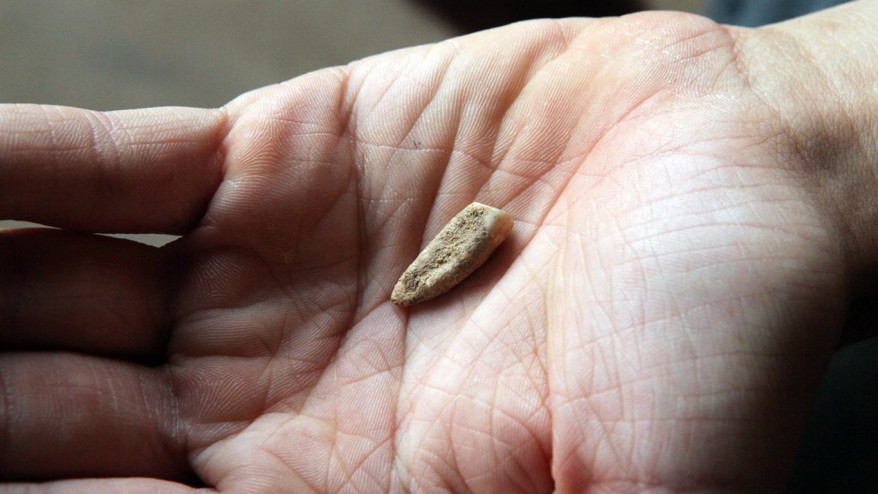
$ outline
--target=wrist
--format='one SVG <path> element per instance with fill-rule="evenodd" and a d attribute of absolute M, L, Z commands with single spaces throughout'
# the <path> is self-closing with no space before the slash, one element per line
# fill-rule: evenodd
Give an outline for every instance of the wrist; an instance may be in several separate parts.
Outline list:
<path fill-rule="evenodd" d="M 827 217 L 842 243 L 848 267 L 855 280 L 874 270 L 878 261 L 878 170 L 878 71 L 878 39 L 874 35 L 874 26 L 878 25 L 878 1 L 861 1 L 808 16 L 750 31 L 741 31 L 740 42 L 741 58 L 752 84 L 776 114 L 783 131 L 780 159 L 787 159 L 802 172 L 803 181 L 827 212 Z"/>

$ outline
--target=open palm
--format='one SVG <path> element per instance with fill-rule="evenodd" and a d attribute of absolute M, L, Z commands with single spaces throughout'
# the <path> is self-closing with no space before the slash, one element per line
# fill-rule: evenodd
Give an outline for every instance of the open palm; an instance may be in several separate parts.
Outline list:
<path fill-rule="evenodd" d="M 246 94 L 220 110 L 160 109 L 102 114 L 59 108 L 7 107 L 2 122 L 0 214 L 81 231 L 160 231 L 184 234 L 160 250 L 118 239 L 58 231 L 9 231 L 0 236 L 3 277 L 2 320 L 0 474 L 12 481 L 56 480 L 55 489 L 187 490 L 186 482 L 234 492 L 379 491 L 543 492 L 758 489 L 782 484 L 810 396 L 844 311 L 842 257 L 824 213 L 807 188 L 805 163 L 796 160 L 782 122 L 752 84 L 732 32 L 697 17 L 645 14 L 610 20 L 539 21 L 391 53 Z M 475 200 L 505 209 L 516 221 L 512 236 L 483 268 L 446 296 L 406 310 L 388 302 L 393 283 L 426 242 L 460 209 Z"/>

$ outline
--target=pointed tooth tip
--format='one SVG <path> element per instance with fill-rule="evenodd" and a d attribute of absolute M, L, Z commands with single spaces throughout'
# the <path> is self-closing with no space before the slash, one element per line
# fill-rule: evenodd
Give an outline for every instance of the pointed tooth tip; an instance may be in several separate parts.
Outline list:
<path fill-rule="evenodd" d="M 395 286 L 392 292 L 391 296 L 391 300 L 395 305 L 404 307 L 412 305 L 412 301 L 409 293 L 405 289 L 402 278 Z"/>

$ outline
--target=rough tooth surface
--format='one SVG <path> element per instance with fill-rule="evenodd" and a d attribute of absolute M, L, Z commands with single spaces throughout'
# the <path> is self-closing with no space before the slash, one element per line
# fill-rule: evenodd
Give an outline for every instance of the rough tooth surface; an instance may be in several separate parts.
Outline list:
<path fill-rule="evenodd" d="M 444 293 L 462 281 L 486 261 L 491 254 L 507 237 L 511 231 L 513 224 L 511 217 L 500 209 L 474 202 L 457 214 L 424 249 L 406 270 L 393 289 L 391 299 L 396 305 L 409 306 L 432 299 Z"/>

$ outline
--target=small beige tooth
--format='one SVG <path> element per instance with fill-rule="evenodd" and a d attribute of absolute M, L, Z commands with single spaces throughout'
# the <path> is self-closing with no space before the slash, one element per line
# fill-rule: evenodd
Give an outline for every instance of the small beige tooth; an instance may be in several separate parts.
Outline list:
<path fill-rule="evenodd" d="M 396 305 L 409 306 L 432 299 L 444 293 L 462 281 L 486 261 L 491 254 L 508 236 L 513 226 L 513 221 L 509 215 L 500 209 L 474 202 L 457 214 L 425 248 L 405 271 L 393 289 L 391 299 Z"/>

